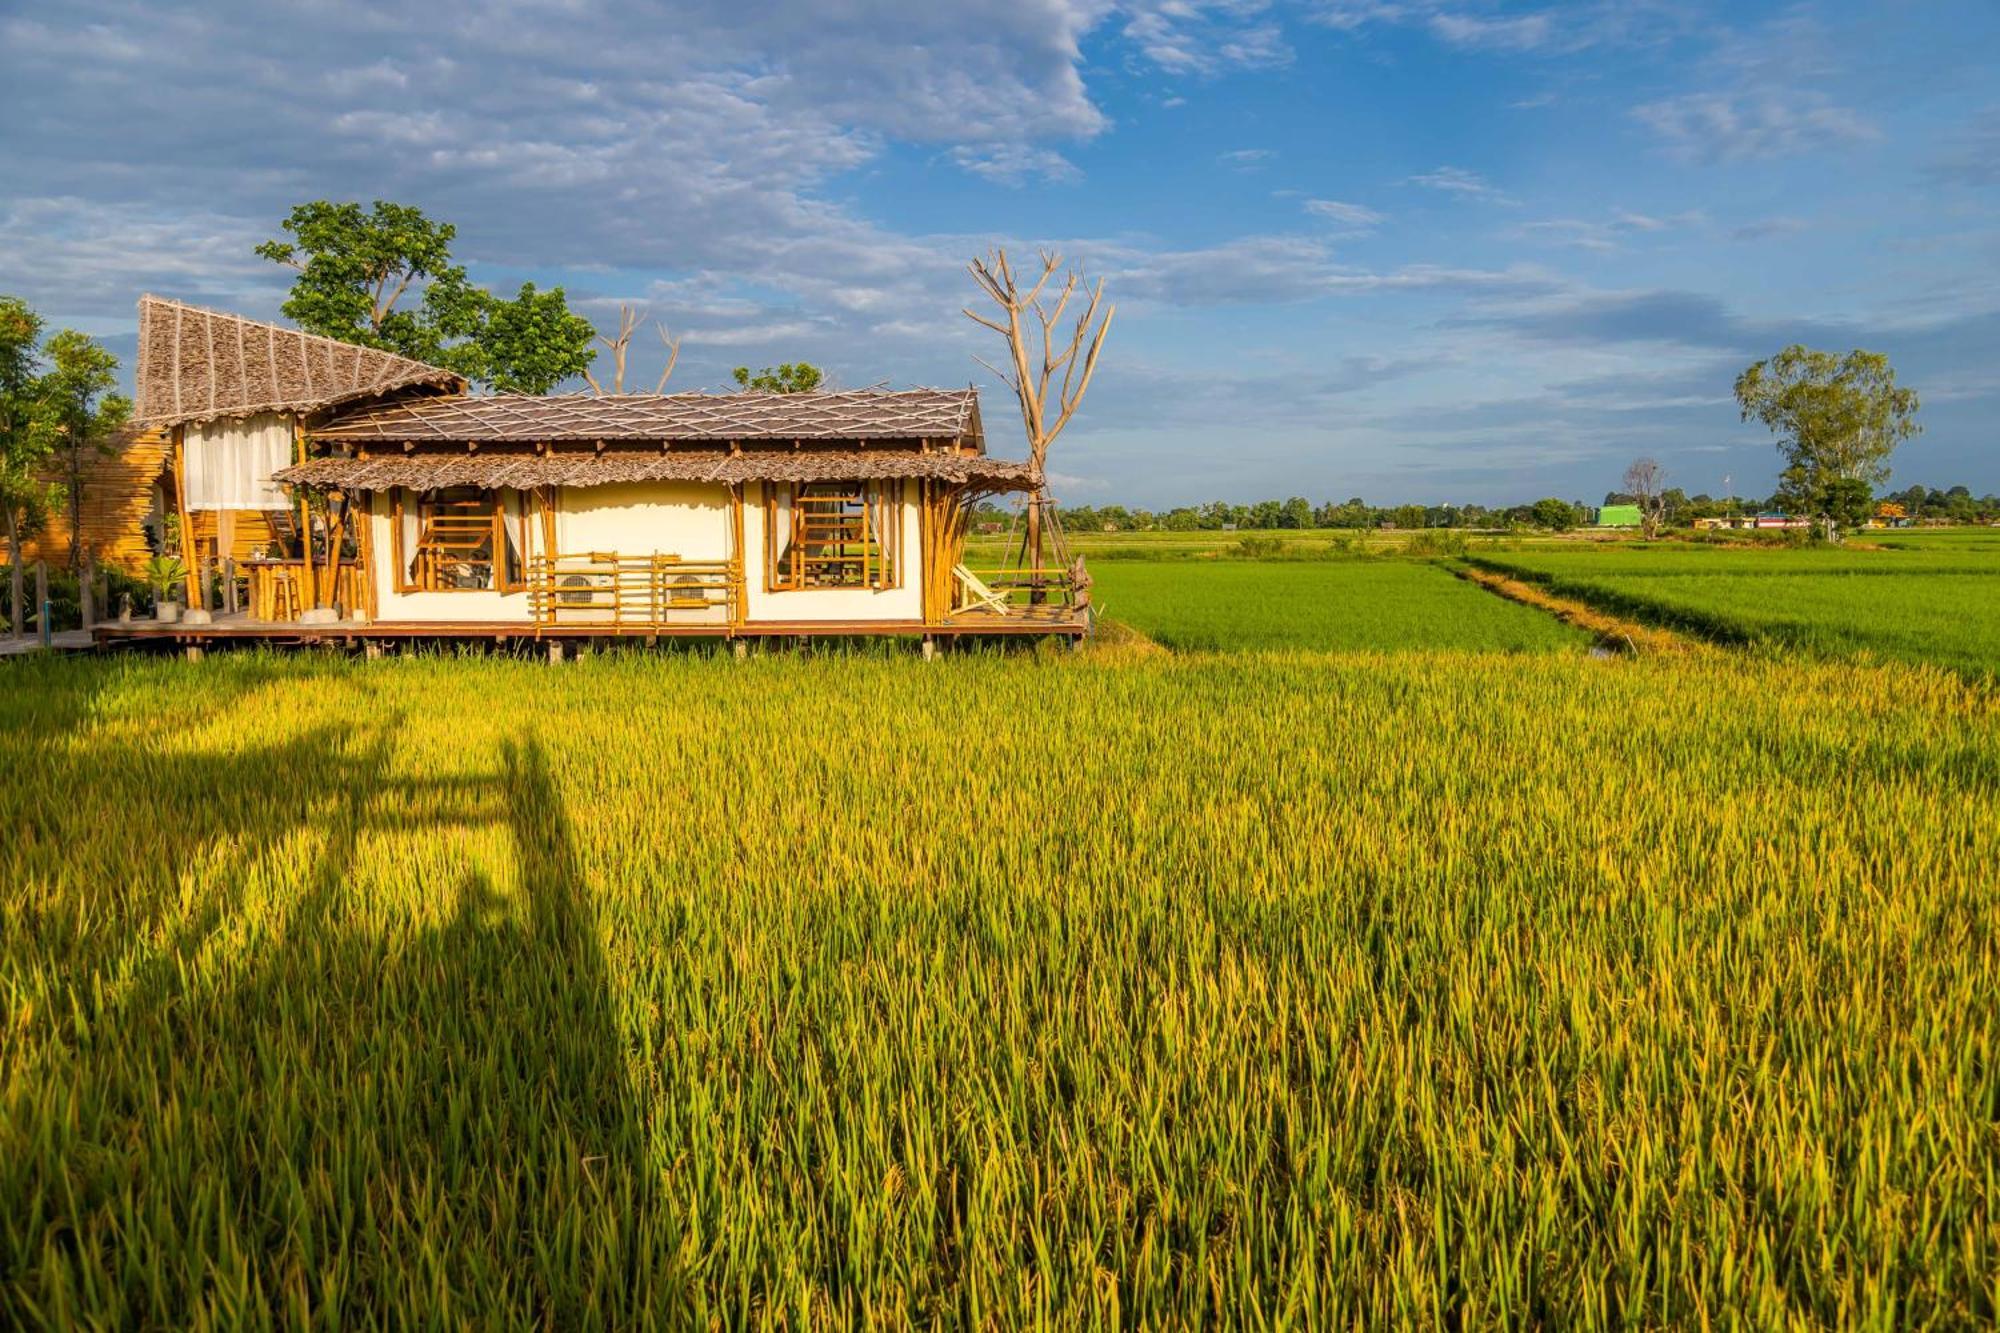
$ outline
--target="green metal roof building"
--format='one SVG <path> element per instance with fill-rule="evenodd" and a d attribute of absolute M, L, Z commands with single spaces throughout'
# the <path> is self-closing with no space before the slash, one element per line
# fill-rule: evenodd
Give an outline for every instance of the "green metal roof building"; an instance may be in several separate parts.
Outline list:
<path fill-rule="evenodd" d="M 1595 526 L 1604 527 L 1641 527 L 1642 515 L 1640 507 L 1635 504 L 1620 504 L 1618 505 L 1606 505 L 1599 509 Z"/>

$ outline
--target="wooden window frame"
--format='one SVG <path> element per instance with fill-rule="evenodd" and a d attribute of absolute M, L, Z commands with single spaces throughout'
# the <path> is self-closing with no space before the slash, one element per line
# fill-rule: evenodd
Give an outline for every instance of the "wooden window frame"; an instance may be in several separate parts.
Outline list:
<path fill-rule="evenodd" d="M 902 588 L 901 532 L 904 483 L 899 479 L 801 483 L 766 481 L 763 486 L 765 553 L 765 591 L 772 593 L 813 591 L 830 592 L 882 592 Z M 820 582 L 811 575 L 802 554 L 787 562 L 785 556 L 803 543 L 811 510 L 800 505 L 801 499 L 841 499 L 861 506 L 863 578 L 858 582 Z M 781 524 L 778 505 L 778 487 L 786 488 L 788 522 Z"/>
<path fill-rule="evenodd" d="M 451 487 L 439 491 L 415 493 L 415 513 L 417 528 L 417 550 L 411 550 L 404 533 L 408 488 L 394 488 L 390 493 L 390 515 L 395 591 L 399 594 L 521 593 L 527 590 L 528 554 L 525 543 L 528 515 L 524 499 L 521 510 L 521 540 L 516 542 L 513 578 L 509 577 L 507 553 L 509 537 L 506 495 L 503 489 L 476 487 Z M 411 569 L 424 544 L 422 538 L 428 510 L 443 502 L 441 496 L 471 491 L 487 500 L 491 527 L 491 583 L 485 587 L 429 587 L 411 576 Z"/>

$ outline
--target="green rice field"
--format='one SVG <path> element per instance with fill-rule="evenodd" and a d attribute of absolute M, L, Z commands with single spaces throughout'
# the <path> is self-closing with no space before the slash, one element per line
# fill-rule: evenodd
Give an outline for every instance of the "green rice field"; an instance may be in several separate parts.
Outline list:
<path fill-rule="evenodd" d="M 1361 556 L 1297 562 L 1205 561 L 1114 561 L 1092 566 L 1093 598 L 1102 613 L 1176 650 L 1221 650 L 1293 648 L 1389 651 L 1489 650 L 1520 652 L 1582 651 L 1590 638 L 1538 611 L 1501 599 L 1453 576 L 1443 565 L 1426 561 Z"/>
<path fill-rule="evenodd" d="M 1916 532 L 1880 550 L 1626 544 L 1553 548 L 1473 555 L 1479 564 L 1545 582 L 1552 590 L 1625 614 L 1688 628 L 1728 642 L 1758 643 L 1824 654 L 1854 654 L 1939 664 L 1979 675 L 2000 672 L 2000 541 L 1977 530 L 1963 535 Z"/>
<path fill-rule="evenodd" d="M 526 1326 L 1979 1328 L 2000 1316 L 2000 820 L 2000 707 L 1989 687 L 1937 668 L 1721 654 L 1596 661 L 1579 652 L 1121 653 L 1001 655 L 612 653 L 557 668 L 497 657 L 351 660 L 318 656 L 0 661 L 0 1324 L 9 1327 Z M 1105 601 L 1144 604 L 1147 588 L 1104 580 Z"/>

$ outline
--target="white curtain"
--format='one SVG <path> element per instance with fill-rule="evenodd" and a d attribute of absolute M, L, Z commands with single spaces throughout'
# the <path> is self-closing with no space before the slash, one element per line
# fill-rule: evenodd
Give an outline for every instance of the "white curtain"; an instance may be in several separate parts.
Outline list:
<path fill-rule="evenodd" d="M 398 574 L 399 582 L 413 580 L 420 533 L 418 504 L 420 497 L 416 491 L 403 490 L 394 494 L 400 495 L 400 527 L 398 533 L 398 552 L 401 562 Z"/>
<path fill-rule="evenodd" d="M 763 483 L 772 499 L 770 529 L 767 533 L 768 573 L 773 581 L 782 578 L 781 561 L 793 541 L 793 486 L 789 483 L 766 481 Z"/>
<path fill-rule="evenodd" d="M 284 487 L 269 480 L 273 472 L 293 463 L 294 439 L 291 417 L 281 414 L 264 414 L 246 419 L 187 427 L 184 435 L 186 502 L 190 510 L 280 510 L 289 508 L 290 499 Z"/>

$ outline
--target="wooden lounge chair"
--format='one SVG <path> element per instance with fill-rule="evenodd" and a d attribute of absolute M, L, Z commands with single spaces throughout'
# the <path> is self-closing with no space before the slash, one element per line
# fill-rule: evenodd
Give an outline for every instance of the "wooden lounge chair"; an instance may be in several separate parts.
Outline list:
<path fill-rule="evenodd" d="M 964 593 L 959 602 L 953 609 L 954 614 L 982 607 L 1002 615 L 1008 614 L 1009 608 L 1005 595 L 989 587 L 962 564 L 954 567 L 954 576 L 963 587 Z"/>

